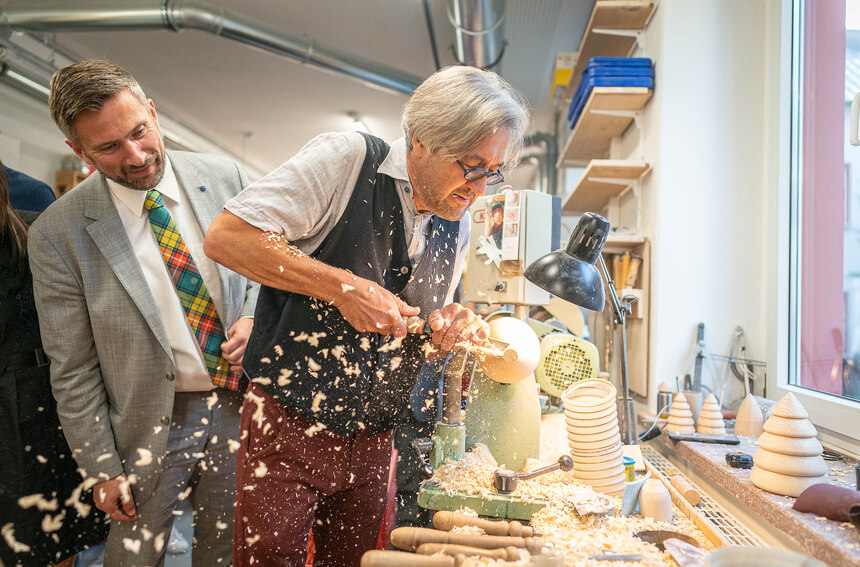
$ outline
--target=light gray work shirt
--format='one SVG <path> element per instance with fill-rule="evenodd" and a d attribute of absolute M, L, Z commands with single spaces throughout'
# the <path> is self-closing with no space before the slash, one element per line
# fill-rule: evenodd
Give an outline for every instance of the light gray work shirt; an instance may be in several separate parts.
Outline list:
<path fill-rule="evenodd" d="M 261 230 L 280 234 L 306 254 L 310 254 L 317 249 L 337 223 L 349 202 L 366 155 L 366 141 L 359 132 L 347 131 L 319 135 L 306 144 L 295 156 L 261 179 L 250 185 L 225 205 L 226 209 Z M 414 267 L 420 261 L 427 244 L 427 228 L 432 215 L 419 213 L 414 202 L 406 164 L 406 138 L 400 138 L 391 144 L 389 153 L 377 171 L 394 179 L 404 216 L 404 227 L 410 260 Z M 457 253 L 452 280 L 445 303 L 450 303 L 464 270 L 470 231 L 470 217 L 468 213 L 461 218 Z"/>

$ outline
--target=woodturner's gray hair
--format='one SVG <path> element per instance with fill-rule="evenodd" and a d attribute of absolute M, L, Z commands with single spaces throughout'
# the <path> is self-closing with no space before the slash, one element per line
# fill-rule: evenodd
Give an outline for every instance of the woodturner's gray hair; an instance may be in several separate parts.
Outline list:
<path fill-rule="evenodd" d="M 84 60 L 72 64 L 55 72 L 50 82 L 49 109 L 55 123 L 69 141 L 77 143 L 74 128 L 74 121 L 83 112 L 100 110 L 106 101 L 127 90 L 145 106 L 147 100 L 146 95 L 132 75 L 120 66 L 104 60 Z"/>
<path fill-rule="evenodd" d="M 522 147 L 524 135 L 529 123 L 529 112 L 525 98 L 498 75 L 492 72 L 469 66 L 451 66 L 434 73 L 417 88 L 404 107 L 402 115 L 402 125 L 408 146 L 411 151 L 413 134 L 432 153 L 440 157 L 453 160 L 461 158 L 479 145 L 490 135 L 499 130 L 508 130 L 510 137 L 505 164 L 506 168 L 514 165 Z"/>

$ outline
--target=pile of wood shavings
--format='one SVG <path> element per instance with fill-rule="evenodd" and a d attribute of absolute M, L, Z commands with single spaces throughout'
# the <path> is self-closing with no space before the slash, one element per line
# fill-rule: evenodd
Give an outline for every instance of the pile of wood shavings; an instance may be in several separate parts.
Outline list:
<path fill-rule="evenodd" d="M 565 567 L 605 567 L 607 562 L 588 558 L 608 552 L 618 554 L 637 554 L 643 557 L 638 561 L 612 561 L 612 565 L 620 567 L 645 566 L 677 567 L 677 563 L 668 553 L 659 551 L 655 545 L 640 540 L 632 534 L 645 530 L 669 530 L 682 532 L 695 538 L 703 549 L 709 550 L 713 547 L 701 532 L 676 510 L 676 523 L 668 524 L 640 516 L 578 516 L 573 511 L 552 505 L 543 509 L 532 517 L 531 524 L 537 531 L 543 534 L 543 539 L 557 556 L 563 557 Z M 530 566 L 530 555 L 523 550 L 521 559 L 517 561 L 507 561 L 484 558 L 468 558 L 460 567 L 497 566 Z"/>
<path fill-rule="evenodd" d="M 555 472 L 532 479 L 520 481 L 512 495 L 524 499 L 545 499 L 553 504 L 534 514 L 530 523 L 559 556 L 563 557 L 565 567 L 604 567 L 608 563 L 588 558 L 606 552 L 643 555 L 640 561 L 612 561 L 617 567 L 642 566 L 678 566 L 668 553 L 659 551 L 656 546 L 636 538 L 633 534 L 646 530 L 669 530 L 683 533 L 696 539 L 702 549 L 710 551 L 714 547 L 696 525 L 673 506 L 674 522 L 669 524 L 640 516 L 579 516 L 569 505 L 591 498 L 597 501 L 607 496 L 598 495 L 594 490 L 565 473 Z M 493 472 L 498 466 L 486 446 L 478 445 L 460 461 L 439 466 L 433 479 L 450 494 L 460 491 L 486 496 L 493 493 Z M 468 558 L 460 567 L 497 566 L 529 566 L 529 554 L 523 550 L 521 561 L 506 561 L 483 558 Z M 609 497 L 617 511 L 622 503 L 619 497 Z M 473 510 L 463 509 L 460 513 L 475 514 Z M 475 531 L 471 527 L 468 533 L 481 533 Z"/>
<path fill-rule="evenodd" d="M 682 532 L 692 536 L 704 547 L 711 547 L 705 537 L 688 520 L 686 525 L 682 525 L 686 519 L 676 513 L 676 517 L 680 520 L 674 524 L 668 524 L 640 516 L 579 516 L 566 509 L 551 505 L 532 516 L 531 524 L 536 530 L 544 534 L 545 540 L 553 544 L 554 550 L 563 557 L 565 566 L 572 567 L 599 567 L 607 563 L 590 558 L 607 552 L 618 554 L 639 554 L 643 558 L 638 561 L 613 561 L 613 565 L 632 565 L 675 566 L 675 562 L 668 553 L 659 551 L 655 545 L 644 542 L 632 535 L 642 530 L 669 530 Z"/>
<path fill-rule="evenodd" d="M 488 448 L 482 444 L 478 444 L 459 461 L 445 463 L 437 469 L 432 479 L 451 496 L 457 491 L 480 495 L 485 498 L 494 493 L 494 472 L 498 467 Z M 575 479 L 569 474 L 557 471 L 531 479 L 519 481 L 511 496 L 527 502 L 538 500 L 544 500 L 561 505 L 588 505 L 600 507 L 606 501 L 606 497 L 602 497 L 589 486 Z M 614 504 L 620 506 L 620 500 Z"/>
<path fill-rule="evenodd" d="M 495 470 L 497 465 L 488 448 L 483 444 L 479 444 L 465 454 L 464 458 L 458 461 L 446 462 L 437 468 L 431 479 L 447 492 L 449 496 L 459 491 L 476 494 L 486 497 L 494 492 L 493 483 Z"/>

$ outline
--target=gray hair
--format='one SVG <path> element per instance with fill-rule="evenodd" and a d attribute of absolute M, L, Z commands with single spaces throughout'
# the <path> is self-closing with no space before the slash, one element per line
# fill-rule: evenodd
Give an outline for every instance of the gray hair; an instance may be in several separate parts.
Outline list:
<path fill-rule="evenodd" d="M 505 166 L 513 166 L 523 145 L 523 138 L 529 123 L 529 111 L 524 97 L 497 74 L 474 67 L 462 66 L 451 66 L 434 73 L 417 88 L 404 107 L 402 117 L 402 124 L 408 148 L 412 150 L 412 137 L 416 136 L 430 152 L 440 157 L 454 160 L 462 157 L 482 143 L 489 136 L 501 129 L 508 130 L 510 137 Z"/>
<path fill-rule="evenodd" d="M 73 125 L 76 118 L 83 112 L 100 110 L 105 102 L 124 91 L 128 91 L 145 106 L 147 98 L 140 86 L 131 74 L 121 67 L 105 60 L 84 60 L 72 64 L 55 72 L 50 82 L 49 107 L 51 115 L 55 123 L 68 140 L 77 143 Z"/>

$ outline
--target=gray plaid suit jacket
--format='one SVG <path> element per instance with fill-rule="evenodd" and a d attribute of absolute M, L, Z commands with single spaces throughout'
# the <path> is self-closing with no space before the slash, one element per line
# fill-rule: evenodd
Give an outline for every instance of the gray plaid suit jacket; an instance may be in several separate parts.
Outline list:
<path fill-rule="evenodd" d="M 51 380 L 60 420 L 75 459 L 88 477 L 111 478 L 124 472 L 135 480 L 135 501 L 140 504 L 148 498 L 158 478 L 160 462 L 165 450 L 173 407 L 175 384 L 167 375 L 176 372 L 171 350 L 152 296 L 112 200 L 103 174 L 95 173 L 48 208 L 30 228 L 28 248 L 44 348 L 51 361 Z M 248 179 L 236 163 L 223 157 L 168 151 L 170 162 L 204 234 L 227 200 L 246 187 Z M 252 316 L 259 286 L 218 264 L 225 308 L 221 318 L 226 330 L 241 316 Z"/>

